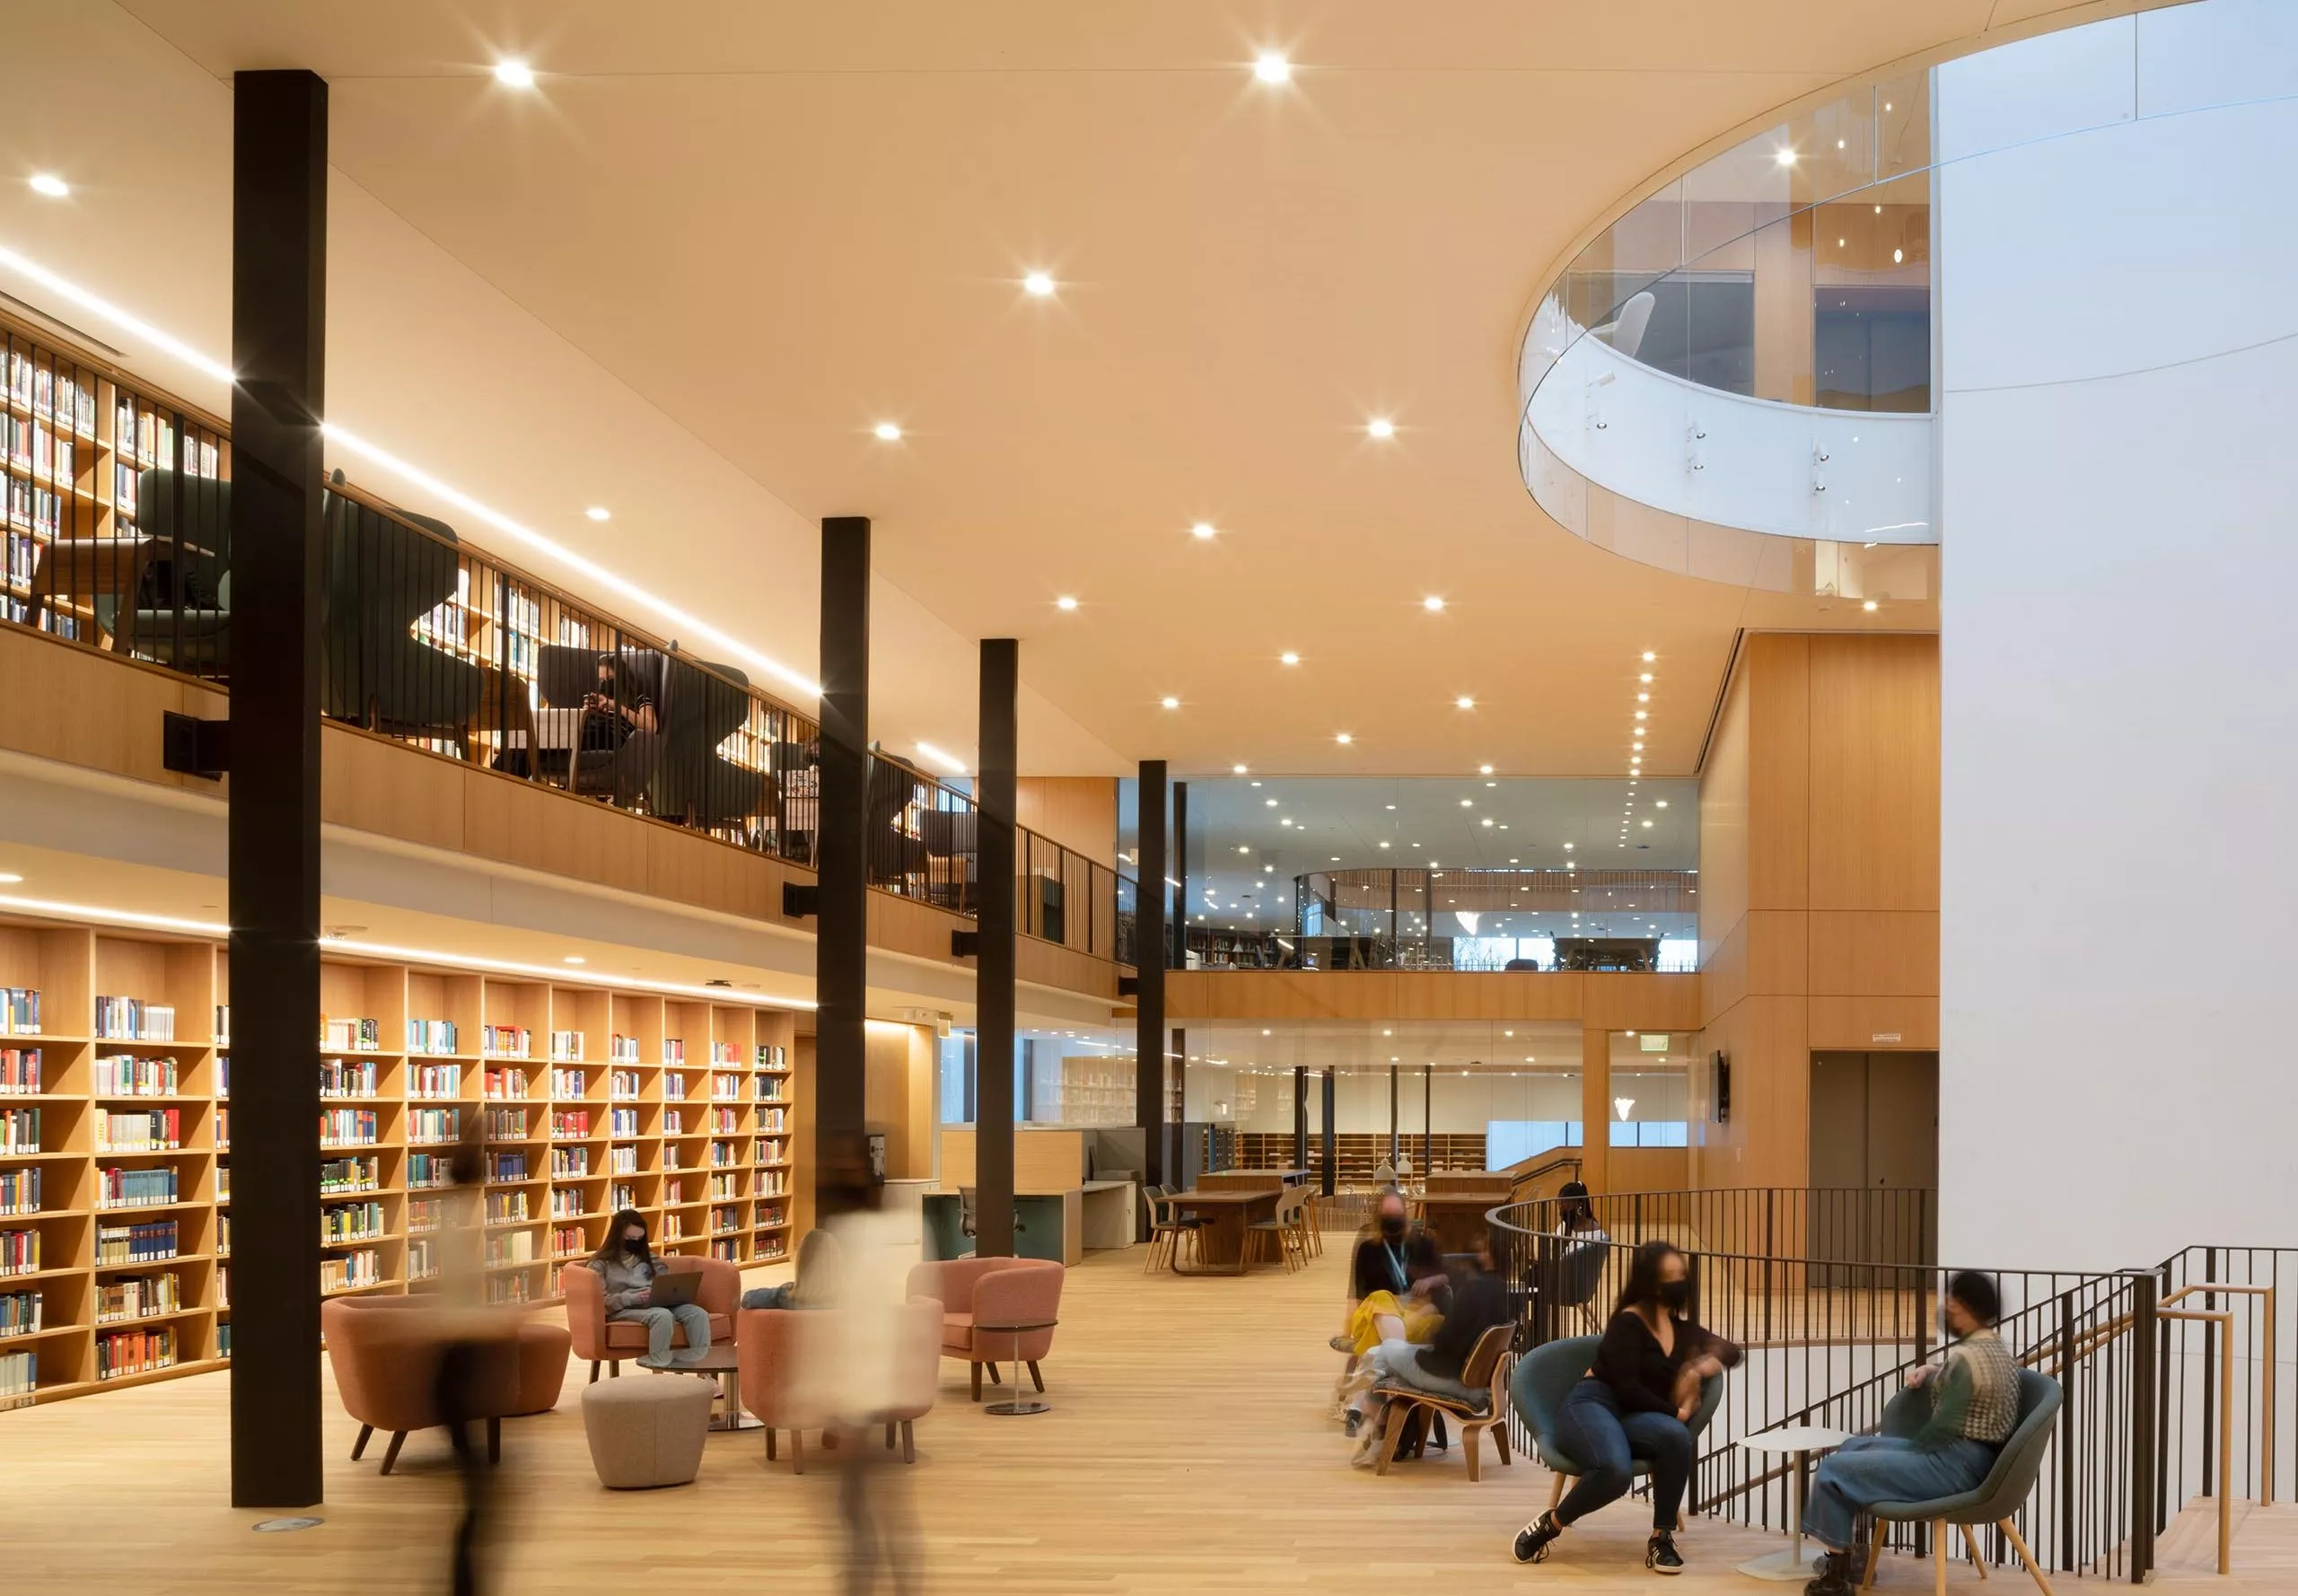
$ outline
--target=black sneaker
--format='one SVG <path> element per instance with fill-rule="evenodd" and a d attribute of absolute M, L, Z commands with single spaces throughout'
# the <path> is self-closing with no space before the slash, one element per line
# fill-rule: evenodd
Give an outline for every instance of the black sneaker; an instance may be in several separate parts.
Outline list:
<path fill-rule="evenodd" d="M 1514 1539 L 1512 1552 L 1519 1564 L 1534 1564 L 1546 1560 L 1553 1542 L 1561 1535 L 1563 1528 L 1551 1510 L 1524 1527 Z"/>
<path fill-rule="evenodd" d="M 1354 1439 L 1357 1437 L 1364 1420 L 1364 1415 L 1361 1410 L 1350 1409 L 1346 1415 L 1345 1422 L 1345 1434 L 1347 1438 Z"/>
<path fill-rule="evenodd" d="M 1823 1552 L 1814 1565 L 1816 1576 L 1806 1583 L 1806 1596 L 1849 1596 L 1855 1587 L 1854 1573 L 1855 1560 L 1854 1552 Z"/>
<path fill-rule="evenodd" d="M 1684 1561 L 1676 1551 L 1671 1533 L 1659 1532 L 1652 1536 L 1647 1545 L 1646 1565 L 1654 1573 L 1669 1575 L 1680 1574 L 1685 1565 Z"/>

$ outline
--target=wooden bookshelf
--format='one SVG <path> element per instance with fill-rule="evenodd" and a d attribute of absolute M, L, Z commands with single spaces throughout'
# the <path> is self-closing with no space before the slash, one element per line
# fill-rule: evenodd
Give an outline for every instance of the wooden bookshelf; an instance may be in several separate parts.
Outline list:
<path fill-rule="evenodd" d="M 559 1300 L 559 1270 L 601 1244 L 618 1195 L 646 1215 L 661 1250 L 756 1264 L 791 1253 L 794 1014 L 737 1002 L 693 1002 L 579 981 L 515 980 L 416 965 L 329 957 L 322 962 L 322 1275 L 314 1285 L 327 1295 L 422 1292 L 430 1275 L 438 1170 L 466 1115 L 502 1116 L 487 1150 L 486 1281 L 496 1302 L 538 1304 Z M 0 1337 L 0 1358 L 35 1354 L 38 1383 L 0 1405 L 51 1400 L 223 1366 L 230 1353 L 229 960 L 216 943 L 48 922 L 0 921 L 0 986 L 39 994 L 40 1031 L 0 1037 L 0 1049 L 40 1054 L 38 1092 L 0 1092 L 0 1271 L 13 1234 L 37 1238 L 39 1267 L 0 1275 L 0 1298 L 37 1302 L 39 1326 Z M 39 1146 L 9 1148 L 8 1115 L 38 1112 Z M 115 1030 L 136 1014 L 143 1035 L 99 1035 L 99 999 L 135 1000 L 102 1005 Z M 153 1245 L 165 1224 L 176 1227 L 167 1256 L 111 1257 Z"/>
<path fill-rule="evenodd" d="M 1390 1138 L 1387 1133 L 1340 1133 L 1334 1136 L 1338 1185 L 1370 1187 L 1379 1166 L 1389 1159 Z M 1291 1133 L 1239 1132 L 1236 1136 L 1237 1168 L 1247 1170 L 1290 1168 L 1294 1162 L 1294 1141 Z M 1483 1170 L 1487 1149 L 1485 1133 L 1436 1133 L 1427 1139 L 1431 1166 L 1442 1170 Z M 1423 1136 L 1415 1132 L 1399 1134 L 1397 1146 L 1413 1161 L 1416 1180 L 1427 1174 L 1423 1166 Z M 1316 1169 L 1321 1144 L 1320 1133 L 1312 1129 L 1309 1137 L 1310 1168 Z"/>

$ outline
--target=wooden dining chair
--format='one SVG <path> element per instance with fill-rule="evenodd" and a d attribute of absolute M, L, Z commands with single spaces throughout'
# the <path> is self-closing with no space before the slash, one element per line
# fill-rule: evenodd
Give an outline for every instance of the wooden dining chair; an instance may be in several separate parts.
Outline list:
<path fill-rule="evenodd" d="M 1143 1198 L 1150 1209 L 1152 1234 L 1144 1274 L 1154 1272 L 1159 1267 L 1177 1267 L 1181 1247 L 1196 1241 L 1203 1227 L 1203 1219 L 1194 1215 L 1177 1215 L 1173 1207 L 1174 1188 L 1168 1186 L 1144 1188 Z"/>
<path fill-rule="evenodd" d="M 1376 1473 L 1384 1476 L 1399 1451 L 1400 1442 L 1416 1411 L 1425 1414 L 1415 1454 L 1425 1449 L 1425 1436 L 1440 1415 L 1451 1415 L 1461 1426 L 1463 1456 L 1470 1483 L 1480 1480 L 1480 1438 L 1488 1431 L 1504 1467 L 1512 1464 L 1506 1428 L 1508 1390 L 1513 1359 L 1509 1349 L 1516 1327 L 1509 1322 L 1487 1329 L 1475 1344 L 1462 1372 L 1461 1384 L 1484 1395 L 1481 1406 L 1404 1386 L 1376 1385 L 1375 1393 L 1388 1399 L 1387 1419 L 1377 1455 Z"/>

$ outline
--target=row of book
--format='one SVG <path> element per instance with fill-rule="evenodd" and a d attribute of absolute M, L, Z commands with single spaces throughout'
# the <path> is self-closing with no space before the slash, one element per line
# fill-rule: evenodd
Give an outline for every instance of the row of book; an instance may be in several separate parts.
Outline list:
<path fill-rule="evenodd" d="M 586 1139 L 591 1136 L 592 1117 L 588 1109 L 575 1110 L 553 1110 L 551 1117 L 551 1135 L 556 1139 Z"/>
<path fill-rule="evenodd" d="M 453 1184 L 449 1160 L 443 1156 L 422 1153 L 409 1153 L 408 1159 L 407 1186 L 410 1190 L 443 1188 Z"/>
<path fill-rule="evenodd" d="M 408 1052 L 419 1055 L 452 1055 L 460 1052 L 458 1027 L 454 1022 L 444 1020 L 422 1020 L 410 1018 L 406 1022 Z"/>
<path fill-rule="evenodd" d="M 379 1084 L 378 1066 L 373 1060 L 358 1061 L 330 1058 L 322 1060 L 320 1065 L 320 1095 L 323 1098 L 373 1097 L 378 1095 Z"/>
<path fill-rule="evenodd" d="M 229 1107 L 218 1107 L 214 1113 L 215 1144 L 218 1153 L 228 1153 L 231 1144 Z"/>
<path fill-rule="evenodd" d="M 37 1166 L 0 1171 L 0 1215 L 39 1213 L 41 1208 L 41 1170 Z"/>
<path fill-rule="evenodd" d="M 513 1153 L 493 1153 L 488 1155 L 487 1179 L 496 1184 L 523 1182 L 529 1179 L 527 1155 L 523 1151 Z"/>
<path fill-rule="evenodd" d="M 75 483 L 78 460 L 75 439 L 69 431 L 58 432 L 41 420 L 0 414 L 0 449 L 15 469 L 33 474 L 38 479 L 55 482 L 68 488 Z"/>
<path fill-rule="evenodd" d="M 408 1067 L 408 1096 L 412 1099 L 452 1099 L 460 1096 L 461 1070 L 460 1064 L 424 1065 L 410 1064 Z"/>
<path fill-rule="evenodd" d="M 710 1256 L 719 1260 L 730 1262 L 741 1262 L 740 1243 L 735 1241 L 721 1239 L 710 1242 Z"/>
<path fill-rule="evenodd" d="M 101 1381 L 172 1367 L 178 1360 L 176 1327 L 168 1326 L 150 1330 L 117 1330 L 100 1333 L 96 1338 L 97 1378 Z"/>
<path fill-rule="evenodd" d="M 36 1230 L 19 1229 L 15 1230 L 0 1230 L 0 1276 L 33 1273 L 40 1269 L 40 1233 Z"/>
<path fill-rule="evenodd" d="M 426 1280 L 437 1277 L 438 1270 L 435 1242 L 428 1238 L 410 1239 L 407 1251 L 408 1278 L 410 1282 Z"/>
<path fill-rule="evenodd" d="M 0 1109 L 0 1153 L 35 1153 L 41 1151 L 41 1110 L 37 1108 L 22 1109 Z"/>
<path fill-rule="evenodd" d="M 28 1350 L 0 1355 L 0 1399 L 30 1397 L 37 1389 L 37 1353 Z"/>
<path fill-rule="evenodd" d="M 0 1294 L 0 1338 L 33 1334 L 42 1328 L 42 1296 L 39 1292 L 22 1291 Z"/>
<path fill-rule="evenodd" d="M 616 1174 L 634 1174 L 638 1172 L 637 1149 L 630 1146 L 619 1146 L 610 1149 L 610 1172 Z"/>
<path fill-rule="evenodd" d="M 41 1032 L 41 995 L 39 988 L 0 987 L 0 1035 L 31 1035 Z"/>
<path fill-rule="evenodd" d="M 713 1207 L 710 1216 L 710 1229 L 713 1235 L 721 1235 L 739 1232 L 747 1227 L 740 1209 L 730 1207 Z"/>
<path fill-rule="evenodd" d="M 231 1199 L 232 1195 L 231 1181 L 231 1167 L 229 1163 L 218 1161 L 215 1178 L 215 1199 L 220 1204 L 227 1204 Z"/>
<path fill-rule="evenodd" d="M 563 1259 L 576 1258 L 591 1251 L 583 1228 L 579 1225 L 556 1227 L 552 1233 L 552 1254 L 555 1258 Z"/>
<path fill-rule="evenodd" d="M 171 1042 L 175 1038 L 175 1011 L 172 1005 L 153 1004 L 126 996 L 99 995 L 95 998 L 95 1036 L 101 1039 Z"/>
<path fill-rule="evenodd" d="M 710 1127 L 713 1133 L 725 1135 L 736 1134 L 742 1128 L 740 1109 L 729 1107 L 721 1107 L 711 1109 Z"/>
<path fill-rule="evenodd" d="M 172 1151 L 180 1149 L 181 1109 L 171 1109 L 135 1111 L 95 1111 L 92 1116 L 96 1153 Z"/>
<path fill-rule="evenodd" d="M 527 1222 L 530 1217 L 526 1191 L 521 1190 L 513 1192 L 489 1192 L 485 1195 L 485 1217 L 487 1223 L 512 1223 Z"/>
<path fill-rule="evenodd" d="M 668 1107 L 664 1112 L 662 1125 L 663 1134 L 667 1136 L 677 1136 L 686 1134 L 684 1109 Z"/>
<path fill-rule="evenodd" d="M 407 1227 L 408 1234 L 432 1233 L 442 1228 L 445 1219 L 445 1205 L 443 1199 L 433 1197 L 409 1198 L 407 1206 Z"/>
<path fill-rule="evenodd" d="M 379 1140 L 379 1115 L 374 1109 L 334 1109 L 321 1110 L 319 1117 L 319 1135 L 322 1147 L 375 1144 Z"/>
<path fill-rule="evenodd" d="M 178 1278 L 173 1271 L 147 1276 L 121 1276 L 100 1283 L 96 1296 L 96 1322 L 102 1323 L 144 1319 L 179 1311 L 183 1305 Z"/>
<path fill-rule="evenodd" d="M 408 1114 L 408 1138 L 412 1144 L 435 1144 L 453 1143 L 460 1138 L 462 1122 L 460 1109 L 410 1109 Z"/>
<path fill-rule="evenodd" d="M 370 1155 L 323 1160 L 320 1168 L 320 1190 L 326 1195 L 374 1190 L 380 1188 L 380 1159 Z"/>
<path fill-rule="evenodd" d="M 8 349 L 8 392 L 16 406 L 56 421 L 92 441 L 95 434 L 96 395 L 92 379 L 75 376 L 75 367 L 57 367 L 55 355 L 43 356 L 35 346 L 27 345 Z"/>
<path fill-rule="evenodd" d="M 320 1287 L 323 1292 L 350 1290 L 380 1285 L 384 1279 L 380 1251 L 371 1248 L 321 1258 L 320 1266 Z"/>
<path fill-rule="evenodd" d="M 8 540 L 9 579 L 13 584 L 29 588 L 42 541 L 60 535 L 64 521 L 65 495 L 25 479 L 12 477 L 7 481 L 6 507 L 10 531 Z M 22 618 L 12 615 L 10 618 L 22 625 Z"/>
<path fill-rule="evenodd" d="M 514 1231 L 487 1237 L 485 1255 L 487 1267 L 494 1267 L 537 1261 L 534 1233 L 530 1231 Z"/>
<path fill-rule="evenodd" d="M 528 1134 L 528 1116 L 525 1108 L 491 1108 L 486 1110 L 485 1133 L 488 1139 L 496 1141 L 524 1140 Z"/>
<path fill-rule="evenodd" d="M 37 1094 L 42 1091 L 41 1053 L 39 1049 L 0 1048 L 0 1095 L 16 1095 Z"/>
<path fill-rule="evenodd" d="M 98 1208 L 109 1209 L 161 1206 L 177 1202 L 180 1195 L 178 1172 L 172 1166 L 153 1169 L 99 1168 L 97 1171 Z"/>
<path fill-rule="evenodd" d="M 322 1016 L 320 1045 L 325 1048 L 347 1051 L 381 1051 L 382 1048 L 380 1022 L 373 1018 L 338 1018 Z"/>
<path fill-rule="evenodd" d="M 176 1061 L 171 1057 L 143 1058 L 126 1054 L 98 1056 L 92 1065 L 93 1096 L 174 1096 L 180 1093 L 180 1074 Z"/>
<path fill-rule="evenodd" d="M 616 1063 L 639 1063 L 641 1059 L 639 1039 L 617 1033 L 610 1035 L 609 1059 Z"/>
<path fill-rule="evenodd" d="M 571 1188 L 557 1188 L 550 1194 L 550 1215 L 552 1218 L 581 1218 L 586 1216 L 583 1195 L 580 1190 Z"/>
<path fill-rule="evenodd" d="M 637 1101 L 641 1095 L 641 1079 L 637 1071 L 618 1069 L 610 1072 L 610 1098 L 616 1101 Z"/>
<path fill-rule="evenodd" d="M 550 1073 L 550 1093 L 556 1099 L 581 1099 L 586 1095 L 587 1075 L 585 1070 L 553 1068 Z"/>
<path fill-rule="evenodd" d="M 484 1096 L 490 1101 L 514 1101 L 526 1099 L 529 1095 L 530 1081 L 527 1072 L 522 1069 L 486 1069 L 483 1077 Z"/>
<path fill-rule="evenodd" d="M 488 1057 L 527 1057 L 531 1050 L 531 1033 L 526 1027 L 487 1025 L 482 1027 L 482 1052 Z"/>
<path fill-rule="evenodd" d="M 548 1037 L 550 1060 L 554 1062 L 566 1061 L 581 1061 L 583 1057 L 584 1034 L 577 1030 L 551 1030 Z"/>
<path fill-rule="evenodd" d="M 179 1226 L 175 1220 L 117 1226 L 98 1226 L 95 1263 L 105 1266 L 159 1261 L 175 1258 L 179 1251 Z M 228 1216 L 224 1217 L 223 1249 L 228 1250 Z"/>
<path fill-rule="evenodd" d="M 627 1108 L 616 1108 L 610 1111 L 610 1134 L 615 1137 L 634 1138 L 638 1135 L 638 1110 Z"/>
<path fill-rule="evenodd" d="M 590 1175 L 590 1149 L 586 1147 L 553 1147 L 550 1156 L 550 1173 L 555 1179 L 584 1179 Z"/>
<path fill-rule="evenodd" d="M 380 1201 L 371 1201 L 325 1206 L 322 1209 L 321 1245 L 336 1245 L 350 1241 L 376 1239 L 386 1232 L 383 1206 Z"/>

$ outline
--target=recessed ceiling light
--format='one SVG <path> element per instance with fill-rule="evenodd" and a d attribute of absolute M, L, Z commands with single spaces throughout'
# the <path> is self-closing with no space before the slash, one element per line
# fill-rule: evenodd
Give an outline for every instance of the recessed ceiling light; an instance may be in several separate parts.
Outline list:
<path fill-rule="evenodd" d="M 1637 702 L 1642 703 L 1648 702 L 1650 696 L 1648 692 L 1640 692 L 1637 696 Z"/>
<path fill-rule="evenodd" d="M 1471 807 L 1473 801 L 1470 799 L 1464 798 L 1459 801 L 1461 807 Z"/>
<path fill-rule="evenodd" d="M 1258 788 L 1264 785 L 1260 780 L 1256 779 L 1250 783 L 1251 786 Z"/>
<path fill-rule="evenodd" d="M 1489 817 L 1482 819 L 1481 824 L 1486 827 L 1493 827 L 1495 823 L 1495 820 Z"/>
<path fill-rule="evenodd" d="M 1278 800 L 1272 798 L 1265 800 L 1265 806 L 1269 807 L 1276 807 L 1278 803 Z"/>
<path fill-rule="evenodd" d="M 1237 850 L 1241 855 L 1249 854 L 1250 850 L 1249 846 L 1241 846 Z"/>
<path fill-rule="evenodd" d="M 1669 806 L 1669 801 L 1662 799 L 1656 801 L 1655 807 L 1663 809 Z"/>
<path fill-rule="evenodd" d="M 1396 810 L 1397 805 L 1393 803 L 1390 803 L 1384 806 L 1386 810 L 1392 811 Z"/>
<path fill-rule="evenodd" d="M 1161 699 L 1162 707 L 1170 710 L 1180 708 L 1180 700 L 1174 697 L 1168 696 Z"/>
<path fill-rule="evenodd" d="M 1797 153 L 1791 148 L 1784 148 L 1776 152 L 1776 158 L 1778 164 L 1783 167 L 1789 167 L 1795 164 L 1797 158 Z"/>
<path fill-rule="evenodd" d="M 1366 430 L 1369 435 L 1377 440 L 1387 440 L 1393 436 L 1395 429 L 1393 422 L 1386 417 L 1375 417 L 1367 422 Z"/>
<path fill-rule="evenodd" d="M 1442 612 L 1445 608 L 1446 601 L 1439 596 L 1431 595 L 1425 598 L 1423 601 L 1424 609 L 1432 613 Z"/>
<path fill-rule="evenodd" d="M 1647 719 L 1650 712 L 1640 710 L 1636 713 L 1636 720 L 1642 721 Z"/>
<path fill-rule="evenodd" d="M 532 88 L 535 83 L 535 75 L 531 66 L 522 60 L 507 59 L 497 62 L 492 71 L 496 83 L 504 86 L 519 89 Z"/>
<path fill-rule="evenodd" d="M 1387 841 L 1379 841 L 1376 846 L 1380 849 L 1387 849 L 1390 847 L 1390 843 Z"/>
<path fill-rule="evenodd" d="M 1336 734 L 1336 741 L 1342 745 L 1348 745 L 1353 743 L 1353 734 L 1345 732 Z"/>
<path fill-rule="evenodd" d="M 24 879 L 21 874 L 13 873 L 0 873 L 0 884 L 20 884 Z"/>
<path fill-rule="evenodd" d="M 1456 707 L 1462 710 L 1469 710 L 1475 708 L 1475 701 L 1472 697 L 1462 696 L 1456 698 Z"/>
<path fill-rule="evenodd" d="M 597 505 L 587 507 L 584 513 L 587 518 L 595 522 L 605 522 L 611 519 L 611 513 L 607 507 Z"/>
<path fill-rule="evenodd" d="M 1653 680 L 1653 673 L 1645 672 L 1640 675 L 1640 681 L 1646 684 L 1651 683 Z"/>
<path fill-rule="evenodd" d="M 583 956 L 576 955 L 564 956 L 562 962 L 570 965 L 579 966 L 586 963 L 586 960 Z"/>
<path fill-rule="evenodd" d="M 1209 522 L 1200 522 L 1194 524 L 1191 529 L 1192 536 L 1200 540 L 1211 540 L 1216 534 L 1216 529 Z"/>
<path fill-rule="evenodd" d="M 1300 657 L 1297 653 L 1286 652 L 1280 656 L 1281 662 L 1287 666 L 1296 666 L 1299 662 Z"/>
<path fill-rule="evenodd" d="M 1023 284 L 1024 290 L 1033 296 L 1041 297 L 1052 296 L 1055 291 L 1056 285 L 1049 274 L 1042 271 L 1032 271 L 1024 276 Z"/>
<path fill-rule="evenodd" d="M 1655 653 L 1652 651 L 1645 651 L 1642 655 L 1643 662 L 1653 662 L 1656 658 Z"/>
<path fill-rule="evenodd" d="M 1265 51 L 1258 57 L 1254 64 L 1253 72 L 1257 80 L 1267 84 L 1282 84 L 1289 81 L 1292 69 L 1288 61 L 1283 56 Z"/>
<path fill-rule="evenodd" d="M 1079 601 L 1073 595 L 1062 595 L 1056 599 L 1057 608 L 1066 611 L 1074 611 L 1079 607 Z"/>
<path fill-rule="evenodd" d="M 1878 608 L 1878 601 L 1871 599 L 1864 601 L 1863 607 L 1864 610 L 1870 612 L 1875 611 Z"/>
<path fill-rule="evenodd" d="M 1646 829 L 1652 828 L 1654 824 L 1653 820 L 1647 819 L 1641 822 L 1642 826 Z"/>
<path fill-rule="evenodd" d="M 35 173 L 29 179 L 30 185 L 34 191 L 47 197 L 67 197 L 70 192 L 70 186 L 66 180 L 51 173 Z"/>
<path fill-rule="evenodd" d="M 882 441 L 890 442 L 898 441 L 903 436 L 901 426 L 888 420 L 878 424 L 873 429 L 875 436 Z"/>
<path fill-rule="evenodd" d="M 1232 774 L 1238 776 L 1243 776 L 1247 774 L 1248 767 L 1242 764 L 1232 765 Z"/>

